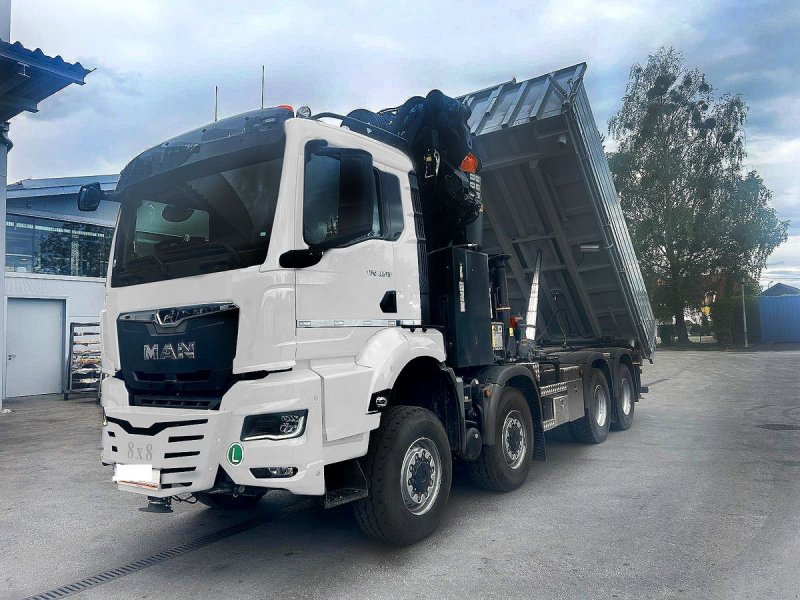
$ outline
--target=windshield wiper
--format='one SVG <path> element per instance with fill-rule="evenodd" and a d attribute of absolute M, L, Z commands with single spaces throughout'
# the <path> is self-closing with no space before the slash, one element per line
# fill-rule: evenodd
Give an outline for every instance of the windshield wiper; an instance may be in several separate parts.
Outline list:
<path fill-rule="evenodd" d="M 165 263 L 155 254 L 151 254 L 142 257 L 138 257 L 132 261 L 133 265 L 129 264 L 118 269 L 121 277 L 125 278 L 140 277 L 143 269 L 139 268 L 130 273 L 125 273 L 133 266 L 138 266 L 141 264 L 149 261 L 154 262 L 158 265 L 163 276 L 167 279 L 171 278 L 171 274 Z"/>
<path fill-rule="evenodd" d="M 230 268 L 236 268 L 242 265 L 243 261 L 239 253 L 235 249 L 225 242 L 218 241 L 216 242 L 209 242 L 203 247 L 214 247 L 222 249 L 229 255 L 232 260 L 218 259 L 211 259 L 200 262 L 198 266 L 206 273 L 211 271 L 210 267 L 221 265 L 230 264 Z"/>

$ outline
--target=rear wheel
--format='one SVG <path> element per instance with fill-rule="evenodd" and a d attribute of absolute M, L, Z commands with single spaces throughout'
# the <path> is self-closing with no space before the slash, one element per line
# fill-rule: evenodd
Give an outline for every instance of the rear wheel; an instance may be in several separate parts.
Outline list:
<path fill-rule="evenodd" d="M 261 493 L 254 495 L 239 495 L 235 496 L 232 494 L 211 494 L 201 492 L 193 494 L 199 502 L 215 510 L 229 511 L 246 510 L 253 509 L 261 500 L 266 492 Z"/>
<path fill-rule="evenodd" d="M 617 373 L 619 393 L 615 405 L 615 419 L 611 426 L 614 430 L 627 430 L 631 427 L 633 422 L 635 405 L 634 401 L 635 387 L 631 369 L 629 365 L 620 363 Z"/>
<path fill-rule="evenodd" d="M 476 485 L 492 491 L 507 492 L 518 488 L 526 480 L 531 464 L 534 438 L 531 414 L 528 404 L 522 392 L 514 388 L 506 388 L 501 395 L 495 426 L 495 437 L 496 443 L 492 446 L 484 446 L 477 460 L 468 464 L 471 478 Z"/>
<path fill-rule="evenodd" d="M 378 540 L 397 545 L 409 545 L 424 539 L 436 529 L 444 513 L 449 495 L 452 477 L 452 461 L 449 443 L 444 427 L 436 416 L 428 410 L 419 407 L 395 406 L 384 411 L 379 429 L 372 433 L 364 470 L 368 482 L 369 496 L 354 503 L 354 513 L 357 521 L 364 532 Z"/>
<path fill-rule="evenodd" d="M 585 409 L 585 414 L 582 418 L 570 423 L 570 429 L 574 438 L 579 442 L 601 444 L 608 435 L 610 422 L 611 396 L 607 379 L 602 369 L 592 369 L 589 390 L 589 400 Z"/>

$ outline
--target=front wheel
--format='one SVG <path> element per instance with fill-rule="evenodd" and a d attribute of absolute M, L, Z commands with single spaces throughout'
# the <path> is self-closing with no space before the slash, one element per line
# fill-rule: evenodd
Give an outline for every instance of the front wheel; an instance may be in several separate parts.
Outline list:
<path fill-rule="evenodd" d="M 387 409 L 382 416 L 380 428 L 372 433 L 364 470 L 368 482 L 369 496 L 354 503 L 354 513 L 357 521 L 364 532 L 380 541 L 403 546 L 415 543 L 429 536 L 437 527 L 444 513 L 450 490 L 452 477 L 452 461 L 449 443 L 445 430 L 438 418 L 428 410 L 419 407 L 395 406 Z"/>
<path fill-rule="evenodd" d="M 604 372 L 599 369 L 592 369 L 589 390 L 589 400 L 585 409 L 585 416 L 569 424 L 574 438 L 579 442 L 599 444 L 605 440 L 609 432 L 611 401 L 609 385 Z"/>

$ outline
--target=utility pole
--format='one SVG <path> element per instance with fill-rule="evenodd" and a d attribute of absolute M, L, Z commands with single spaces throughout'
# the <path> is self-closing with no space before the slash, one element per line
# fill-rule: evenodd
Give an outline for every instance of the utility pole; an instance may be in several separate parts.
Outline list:
<path fill-rule="evenodd" d="M 265 65 L 262 65 L 261 88 L 261 108 L 263 111 L 264 107 L 264 97 L 265 75 Z"/>
<path fill-rule="evenodd" d="M 217 122 L 218 118 L 218 87 L 219 86 L 215 85 L 215 94 L 214 115 L 214 122 Z"/>
<path fill-rule="evenodd" d="M 748 343 L 747 322 L 745 300 L 745 278 L 743 277 L 741 282 L 742 294 L 742 301 L 743 319 L 744 341 L 744 347 L 748 349 Z"/>

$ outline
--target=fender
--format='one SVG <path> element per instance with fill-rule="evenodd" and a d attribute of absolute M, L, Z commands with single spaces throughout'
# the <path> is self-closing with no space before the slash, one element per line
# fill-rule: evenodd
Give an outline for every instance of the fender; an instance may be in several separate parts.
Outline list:
<path fill-rule="evenodd" d="M 532 371 L 523 365 L 497 365 L 482 370 L 477 377 L 482 385 L 491 389 L 491 395 L 487 397 L 481 397 L 480 410 L 482 436 L 484 445 L 490 446 L 496 444 L 495 426 L 499 401 L 505 386 L 514 378 L 521 378 L 529 390 L 523 390 L 526 394 L 531 411 L 535 435 L 534 444 L 534 460 L 545 460 L 544 432 L 542 425 L 542 412 L 538 384 Z"/>
<path fill-rule="evenodd" d="M 370 338 L 356 358 L 356 364 L 373 369 L 373 373 L 369 393 L 364 400 L 365 412 L 368 408 L 370 399 L 376 392 L 391 389 L 405 366 L 414 359 L 422 357 L 430 357 L 441 363 L 445 362 L 446 355 L 442 334 L 435 330 L 413 332 L 405 329 L 397 328 L 388 328 L 380 331 Z"/>
<path fill-rule="evenodd" d="M 396 386 L 399 377 L 413 361 L 422 358 L 431 359 L 430 368 L 435 364 L 447 383 L 448 399 L 437 414 L 446 429 L 454 455 L 464 454 L 466 441 L 465 431 L 464 390 L 462 381 L 444 362 L 446 356 L 442 334 L 435 330 L 416 332 L 400 329 L 385 329 L 371 338 L 356 360 L 357 364 L 370 368 L 374 372 L 370 387 L 370 392 L 365 411 L 373 411 L 377 409 L 371 404 L 378 395 L 385 395 Z"/>
<path fill-rule="evenodd" d="M 590 379 L 587 374 L 595 361 L 601 361 L 608 367 L 610 378 L 610 388 L 613 402 L 617 401 L 619 393 L 619 383 L 616 376 L 617 369 L 625 356 L 631 364 L 633 362 L 630 349 L 621 347 L 612 347 L 599 350 L 588 350 L 566 353 L 559 356 L 566 363 L 581 365 L 584 375 L 584 402 L 587 409 L 592 407 L 588 406 L 591 400 L 589 385 Z M 634 372 L 634 379 L 636 387 L 634 393 L 634 399 L 638 398 L 638 378 Z"/>

